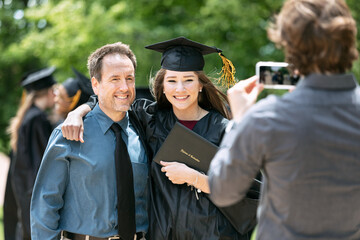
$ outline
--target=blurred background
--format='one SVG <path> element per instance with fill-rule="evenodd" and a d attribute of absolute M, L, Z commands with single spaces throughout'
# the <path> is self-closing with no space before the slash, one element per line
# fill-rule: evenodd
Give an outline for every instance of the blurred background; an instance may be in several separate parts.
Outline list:
<path fill-rule="evenodd" d="M 160 67 L 160 54 L 143 48 L 146 45 L 180 36 L 184 36 L 199 42 L 222 49 L 225 56 L 232 60 L 236 68 L 236 78 L 241 79 L 246 78 L 255 74 L 255 65 L 258 60 L 266 60 L 283 61 L 283 54 L 267 38 L 265 29 L 273 15 L 279 11 L 283 1 L 279 0 L 98 0 L 75 1 L 77 0 L 0 0 L 0 93 L 2 104 L 0 104 L 0 152 L 8 153 L 9 147 L 9 138 L 5 132 L 9 119 L 15 115 L 21 96 L 22 89 L 19 84 L 22 75 L 29 70 L 53 65 L 57 67 L 55 74 L 57 81 L 61 82 L 72 76 L 71 65 L 89 77 L 86 67 L 87 58 L 92 51 L 105 44 L 120 41 L 128 44 L 135 53 L 138 60 L 138 67 L 136 75 L 136 86 L 147 86 L 150 73 L 154 74 Z M 220 58 L 213 54 L 206 56 L 206 63 L 205 71 L 216 78 L 221 66 Z M 348 0 L 347 2 L 360 27 L 360 5 L 357 0 Z M 352 69 L 360 80 L 360 69 L 358 60 Z"/>
<path fill-rule="evenodd" d="M 48 66 L 56 66 L 55 78 L 58 82 L 62 82 L 72 75 L 71 65 L 89 77 L 86 67 L 87 58 L 92 51 L 105 44 L 119 41 L 129 44 L 136 55 L 138 60 L 138 67 L 136 75 L 136 86 L 147 86 L 149 78 L 160 68 L 160 54 L 143 48 L 146 45 L 180 36 L 184 36 L 193 40 L 222 49 L 225 56 L 231 59 L 236 68 L 236 78 L 241 79 L 247 78 L 255 74 L 255 65 L 257 61 L 284 61 L 283 53 L 267 40 L 266 28 L 274 14 L 278 12 L 283 2 L 282 0 L 88 0 L 84 1 L 68 0 L 0 0 L 0 98 L 2 102 L 0 106 L 0 157 L 9 153 L 9 137 L 5 132 L 10 118 L 14 116 L 17 110 L 22 90 L 19 83 L 23 74 L 28 71 Z M 211 76 L 216 77 L 221 68 L 221 61 L 219 57 L 213 54 L 205 56 L 206 64 L 205 71 Z M 360 5 L 358 0 L 346 0 L 349 5 L 360 29 Z M 354 65 L 353 70 L 358 80 L 360 79 L 360 64 L 358 60 Z M 6 171 L 1 171 L 1 180 L 6 178 Z M 0 166 L 4 170 L 6 163 Z M 0 240 L 2 235 L 0 225 Z M 0 207 L 3 202 L 0 198 Z M 358 43 L 360 38 L 358 33 Z"/>

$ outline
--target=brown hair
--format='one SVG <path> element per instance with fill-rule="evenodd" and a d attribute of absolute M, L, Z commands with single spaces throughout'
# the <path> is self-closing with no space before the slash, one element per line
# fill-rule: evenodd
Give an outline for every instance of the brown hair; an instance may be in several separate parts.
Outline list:
<path fill-rule="evenodd" d="M 284 48 L 286 59 L 293 67 L 299 69 L 301 74 L 306 75 L 316 72 L 321 73 L 343 73 L 351 68 L 353 62 L 358 58 L 358 52 L 356 48 L 356 35 L 357 33 L 356 24 L 346 3 L 342 0 L 287 0 L 284 5 L 280 13 L 268 30 L 268 36 L 276 45 Z"/>
<path fill-rule="evenodd" d="M 131 60 L 135 71 L 137 65 L 136 58 L 134 54 L 130 48 L 129 45 L 121 43 L 122 42 L 117 42 L 112 44 L 108 44 L 96 50 L 89 56 L 87 66 L 89 71 L 90 77 L 90 78 L 95 77 L 99 82 L 101 81 L 102 63 L 103 58 L 107 55 L 113 54 L 117 54 L 126 56 Z"/>
<path fill-rule="evenodd" d="M 227 96 L 220 91 L 205 74 L 203 71 L 193 71 L 198 76 L 199 80 L 203 87 L 201 92 L 199 92 L 198 103 L 201 108 L 208 110 L 214 109 L 224 116 L 226 118 L 230 118 L 230 114 L 228 108 L 227 109 L 228 101 Z M 161 68 L 157 73 L 154 78 L 150 78 L 150 84 L 152 93 L 156 100 L 158 104 L 159 108 L 171 108 L 171 104 L 163 93 L 164 89 L 163 83 L 164 81 L 164 77 L 166 73 L 166 69 Z"/>
<path fill-rule="evenodd" d="M 49 89 L 52 88 L 51 86 L 50 88 L 42 89 L 43 90 L 30 91 L 27 95 L 24 90 L 23 92 L 23 96 L 18 110 L 15 117 L 11 118 L 10 123 L 7 129 L 7 133 L 10 134 L 10 145 L 13 151 L 16 152 L 17 150 L 17 146 L 19 131 L 19 129 L 23 121 L 25 115 L 27 111 L 34 103 L 36 99 L 43 96 L 48 94 Z"/>

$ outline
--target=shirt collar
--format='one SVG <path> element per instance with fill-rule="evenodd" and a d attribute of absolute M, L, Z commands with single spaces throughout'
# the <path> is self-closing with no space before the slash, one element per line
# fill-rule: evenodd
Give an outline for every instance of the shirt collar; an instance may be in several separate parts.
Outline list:
<path fill-rule="evenodd" d="M 110 128 L 114 121 L 109 117 L 100 109 L 99 104 L 96 104 L 95 108 L 91 111 L 97 120 L 103 134 L 105 134 Z M 128 135 L 127 130 L 129 123 L 128 117 L 128 113 L 127 111 L 125 117 L 121 120 L 117 122 L 120 126 L 126 135 Z"/>
<path fill-rule="evenodd" d="M 120 126 L 126 135 L 128 136 L 128 134 L 127 130 L 129 126 L 129 118 L 128 113 L 127 111 L 125 117 L 121 120 L 117 122 Z"/>
<path fill-rule="evenodd" d="M 316 88 L 332 90 L 344 90 L 357 88 L 358 84 L 353 74 L 338 74 L 330 75 L 314 74 L 310 74 L 300 81 L 297 85 L 297 87 L 305 87 Z"/>

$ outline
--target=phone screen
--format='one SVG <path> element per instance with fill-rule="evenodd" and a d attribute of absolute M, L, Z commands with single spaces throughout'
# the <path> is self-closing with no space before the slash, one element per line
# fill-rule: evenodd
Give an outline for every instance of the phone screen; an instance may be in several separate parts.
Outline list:
<path fill-rule="evenodd" d="M 287 89 L 291 88 L 296 85 L 300 78 L 299 72 L 295 71 L 292 74 L 287 67 L 288 64 L 284 63 L 259 63 L 261 64 L 257 64 L 257 68 L 256 70 L 259 77 L 259 82 L 263 84 L 265 88 L 280 89 Z"/>

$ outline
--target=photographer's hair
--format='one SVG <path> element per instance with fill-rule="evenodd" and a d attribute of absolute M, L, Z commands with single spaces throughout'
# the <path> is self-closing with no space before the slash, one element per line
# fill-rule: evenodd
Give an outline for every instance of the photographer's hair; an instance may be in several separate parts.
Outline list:
<path fill-rule="evenodd" d="M 284 48 L 285 52 L 286 61 L 299 70 L 301 74 L 306 75 L 313 73 L 321 73 L 325 74 L 332 73 L 343 73 L 351 69 L 353 63 L 358 57 L 358 52 L 356 48 L 356 33 L 357 35 L 356 23 L 352 16 L 350 11 L 344 0 L 287 0 L 273 23 L 268 30 L 268 37 L 278 46 Z"/>
<path fill-rule="evenodd" d="M 198 76 L 199 80 L 203 87 L 201 92 L 199 92 L 198 103 L 201 108 L 208 110 L 216 110 L 226 118 L 230 119 L 230 114 L 228 108 L 227 109 L 228 104 L 228 100 L 226 95 L 221 92 L 212 82 L 206 75 L 203 71 L 193 71 Z M 154 78 L 150 78 L 150 85 L 151 91 L 156 100 L 158 104 L 159 108 L 171 108 L 171 104 L 163 93 L 164 91 L 164 77 L 166 73 L 166 69 L 161 68 L 157 73 Z"/>
<path fill-rule="evenodd" d="M 116 42 L 118 43 L 108 44 L 96 50 L 89 56 L 87 66 L 89 71 L 90 77 L 90 78 L 95 77 L 99 82 L 101 81 L 102 63 L 103 58 L 107 55 L 113 54 L 117 54 L 122 55 L 127 57 L 131 60 L 135 71 L 137 65 L 136 58 L 134 54 L 130 48 L 129 45 L 121 43 L 122 42 Z"/>

